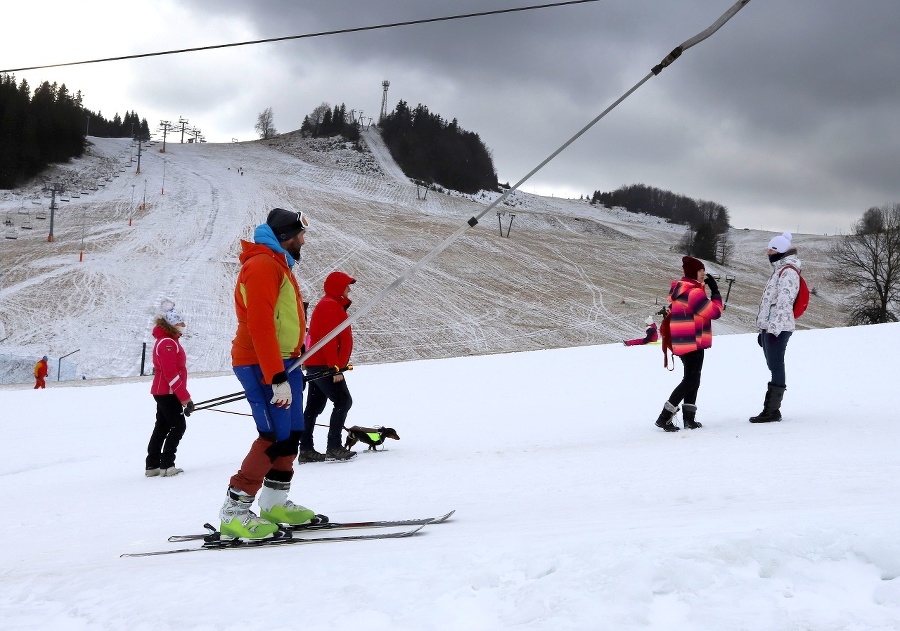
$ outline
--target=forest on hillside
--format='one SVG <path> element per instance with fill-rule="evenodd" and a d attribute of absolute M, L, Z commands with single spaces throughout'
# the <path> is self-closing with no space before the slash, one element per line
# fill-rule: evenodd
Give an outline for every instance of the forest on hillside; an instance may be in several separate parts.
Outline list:
<path fill-rule="evenodd" d="M 117 113 L 111 121 L 83 107 L 81 92 L 71 93 L 65 84 L 43 82 L 33 92 L 25 79 L 17 84 L 13 75 L 0 75 L 0 188 L 13 188 L 22 184 L 40 173 L 50 164 L 64 162 L 84 154 L 86 135 L 113 137 L 137 137 L 147 139 L 150 135 L 147 119 L 139 119 L 137 112 L 128 112 L 123 119 Z"/>
<path fill-rule="evenodd" d="M 386 116 L 380 123 L 383 138 L 394 159 L 408 177 L 430 184 L 437 184 L 450 189 L 466 193 L 475 193 L 481 190 L 498 190 L 497 177 L 490 152 L 476 133 L 463 130 L 455 119 L 448 123 L 439 115 L 431 113 L 427 106 L 420 104 L 412 111 L 402 99 L 393 111 Z"/>
<path fill-rule="evenodd" d="M 600 203 L 608 207 L 622 207 L 630 212 L 646 214 L 664 219 L 668 222 L 688 226 L 685 235 L 676 247 L 683 253 L 724 263 L 730 252 L 727 236 L 727 232 L 730 226 L 730 218 L 726 207 L 715 202 L 694 199 L 677 193 L 642 184 L 633 184 L 608 192 L 595 191 L 590 199 L 592 204 Z"/>

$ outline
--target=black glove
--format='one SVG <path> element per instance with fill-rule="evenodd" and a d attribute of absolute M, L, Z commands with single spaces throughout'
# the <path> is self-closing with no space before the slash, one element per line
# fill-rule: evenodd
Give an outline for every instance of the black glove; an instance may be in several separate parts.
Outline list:
<path fill-rule="evenodd" d="M 716 280 L 710 275 L 706 275 L 704 281 L 710 289 L 712 294 L 719 293 L 718 286 Z"/>
<path fill-rule="evenodd" d="M 757 342 L 760 347 L 763 347 L 763 333 L 761 330 L 758 334 L 757 338 Z"/>
<path fill-rule="evenodd" d="M 191 400 L 190 400 L 185 404 L 184 411 L 184 416 L 189 417 L 193 412 L 195 408 L 195 403 Z"/>

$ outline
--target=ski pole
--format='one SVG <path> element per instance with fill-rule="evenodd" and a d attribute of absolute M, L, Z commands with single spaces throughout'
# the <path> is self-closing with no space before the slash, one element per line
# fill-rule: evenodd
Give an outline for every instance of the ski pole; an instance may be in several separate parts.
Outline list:
<path fill-rule="evenodd" d="M 198 411 L 205 410 L 225 404 L 238 401 L 246 398 L 245 390 L 214 398 L 195 404 L 192 413 Z M 345 368 L 334 367 L 334 368 L 323 372 L 310 378 L 305 378 L 305 381 L 310 382 L 344 373 L 353 369 L 352 364 L 348 364 Z"/>
<path fill-rule="evenodd" d="M 453 233 L 436 246 L 372 298 L 300 356 L 288 370 L 294 370 L 301 365 L 312 355 L 367 313 L 404 282 L 411 277 L 448 247 L 468 230 L 476 225 L 482 217 L 495 208 L 529 179 L 579 138 L 649 80 L 660 73 L 678 59 L 684 52 L 713 35 L 751 0 L 738 0 L 711 25 L 674 48 L 661 62 L 656 65 L 639 81 L 565 142 L 557 149 L 479 213 L 471 217 Z"/>

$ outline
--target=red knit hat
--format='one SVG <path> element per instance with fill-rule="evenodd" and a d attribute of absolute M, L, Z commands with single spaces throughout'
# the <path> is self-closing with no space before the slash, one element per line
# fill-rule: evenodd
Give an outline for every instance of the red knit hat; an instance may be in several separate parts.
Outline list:
<path fill-rule="evenodd" d="M 693 279 L 696 279 L 698 271 L 705 270 L 704 263 L 698 259 L 688 256 L 684 256 L 682 259 L 682 263 L 685 277 Z"/>

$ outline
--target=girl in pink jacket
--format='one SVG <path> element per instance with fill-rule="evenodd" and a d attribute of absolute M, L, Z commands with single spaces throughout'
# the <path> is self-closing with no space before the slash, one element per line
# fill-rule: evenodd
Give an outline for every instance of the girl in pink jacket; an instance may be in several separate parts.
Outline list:
<path fill-rule="evenodd" d="M 165 301 L 162 306 L 165 311 L 163 315 L 157 318 L 152 334 L 156 340 L 153 350 L 154 379 L 150 390 L 157 404 L 156 421 L 148 446 L 148 452 L 145 464 L 146 477 L 179 475 L 184 470 L 175 466 L 176 451 L 186 429 L 185 414 L 190 415 L 194 405 L 187 389 L 186 355 L 179 341 L 186 325 L 182 316 L 171 301 Z"/>

